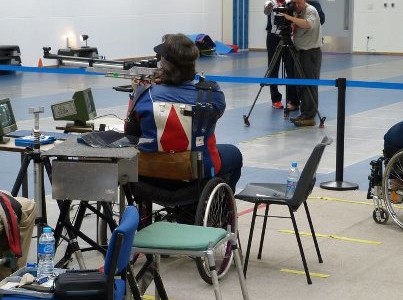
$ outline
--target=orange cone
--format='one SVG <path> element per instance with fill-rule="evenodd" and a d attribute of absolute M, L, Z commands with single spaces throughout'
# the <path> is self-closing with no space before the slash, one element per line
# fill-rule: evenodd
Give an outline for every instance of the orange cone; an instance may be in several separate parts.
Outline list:
<path fill-rule="evenodd" d="M 38 67 L 41 68 L 43 67 L 43 63 L 41 58 L 39 58 L 38 63 Z"/>

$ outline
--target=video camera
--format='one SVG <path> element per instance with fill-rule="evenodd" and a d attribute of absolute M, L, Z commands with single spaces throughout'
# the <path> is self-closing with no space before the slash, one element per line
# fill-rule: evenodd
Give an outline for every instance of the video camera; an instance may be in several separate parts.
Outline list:
<path fill-rule="evenodd" d="M 295 6 L 293 2 L 289 2 L 284 5 L 284 6 L 273 8 L 273 12 L 278 13 L 276 14 L 282 13 L 289 14 L 287 15 L 292 15 L 295 10 Z"/>
<path fill-rule="evenodd" d="M 275 16 L 274 19 L 274 24 L 278 26 L 281 29 L 285 28 L 290 27 L 291 23 L 290 21 L 286 20 L 284 16 L 278 14 L 282 14 L 284 13 L 292 16 L 295 10 L 295 4 L 294 6 L 293 2 L 289 2 L 284 5 L 284 6 L 273 8 L 273 12 L 277 14 Z"/>

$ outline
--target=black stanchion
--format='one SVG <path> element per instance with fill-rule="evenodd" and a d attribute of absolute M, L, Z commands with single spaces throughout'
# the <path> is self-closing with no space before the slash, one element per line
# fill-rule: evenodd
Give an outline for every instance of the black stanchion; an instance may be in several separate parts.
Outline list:
<path fill-rule="evenodd" d="M 355 190 L 359 188 L 358 184 L 349 182 L 343 181 L 344 155 L 344 144 L 345 122 L 345 110 L 346 88 L 346 78 L 338 78 L 336 81 L 336 86 L 338 89 L 338 100 L 337 123 L 337 129 L 336 152 L 336 176 L 335 181 L 330 181 L 321 183 L 320 187 L 324 189 L 333 190 L 343 191 L 348 190 Z"/>

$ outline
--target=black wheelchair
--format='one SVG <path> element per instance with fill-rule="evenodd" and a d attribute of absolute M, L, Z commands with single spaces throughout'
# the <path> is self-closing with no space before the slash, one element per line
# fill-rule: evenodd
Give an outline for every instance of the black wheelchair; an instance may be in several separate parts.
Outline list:
<path fill-rule="evenodd" d="M 165 221 L 192 224 L 203 226 L 218 227 L 235 232 L 237 221 L 235 202 L 231 190 L 227 184 L 227 176 L 207 178 L 203 173 L 202 153 L 188 150 L 181 152 L 162 152 L 150 153 L 140 152 L 139 159 L 139 178 L 138 182 L 125 186 L 125 194 L 128 201 L 136 204 L 139 209 L 141 220 L 140 228 L 156 221 Z M 214 108 L 210 103 L 211 86 L 201 77 L 199 83 L 195 85 L 199 91 L 197 104 L 191 105 L 161 103 L 161 112 L 170 110 L 169 106 L 177 105 L 181 114 L 189 120 L 182 125 L 187 126 L 184 130 L 193 134 L 197 132 L 208 132 L 207 126 L 214 126 L 217 116 Z M 230 267 L 233 256 L 230 241 L 214 253 L 215 257 L 218 279 L 224 278 Z M 212 280 L 209 271 L 208 262 L 198 257 L 196 263 L 200 275 L 205 282 L 212 284 Z M 129 109 L 134 97 L 132 86 L 113 87 L 117 91 L 133 93 L 130 96 Z"/>
<path fill-rule="evenodd" d="M 397 225 L 403 229 L 403 150 L 393 155 L 392 158 L 388 159 L 381 157 L 370 162 L 371 168 L 371 172 L 368 178 L 369 180 L 369 186 L 367 194 L 367 199 L 373 199 L 374 205 L 373 218 L 376 223 L 380 224 L 384 224 L 389 220 L 389 215 Z"/>

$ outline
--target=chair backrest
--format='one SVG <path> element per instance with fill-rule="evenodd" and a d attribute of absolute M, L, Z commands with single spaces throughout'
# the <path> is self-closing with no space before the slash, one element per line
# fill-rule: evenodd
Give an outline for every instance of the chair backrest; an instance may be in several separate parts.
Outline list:
<path fill-rule="evenodd" d="M 311 192 L 314 186 L 316 179 L 316 172 L 325 148 L 328 145 L 332 144 L 332 139 L 326 136 L 325 136 L 320 143 L 315 146 L 302 171 L 296 187 L 296 189 L 292 198 L 289 202 L 290 206 L 294 211 L 298 209 L 301 204 L 305 201 Z"/>
<path fill-rule="evenodd" d="M 131 250 L 134 237 L 136 231 L 139 223 L 139 214 L 136 207 L 132 206 L 127 206 L 123 214 L 118 227 L 113 231 L 112 236 L 109 243 L 108 248 L 105 259 L 104 270 L 105 274 L 113 278 L 117 274 L 124 270 L 129 263 L 131 256 Z"/>
<path fill-rule="evenodd" d="M 201 162 L 201 153 L 193 151 L 186 151 L 182 152 L 177 152 L 173 153 L 167 152 L 139 152 L 139 164 L 138 171 L 140 176 L 143 176 L 156 178 L 176 180 L 194 180 L 200 177 L 199 171 L 202 171 L 202 167 L 197 165 Z"/>

